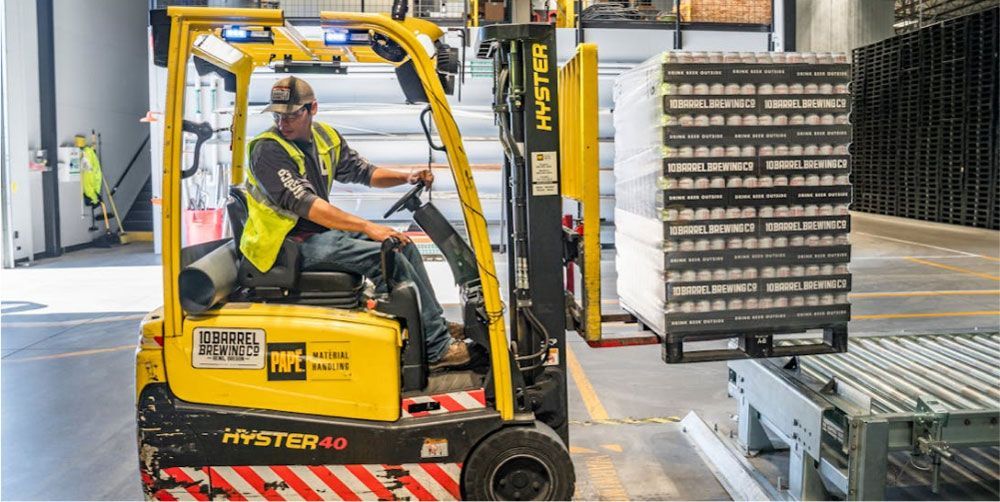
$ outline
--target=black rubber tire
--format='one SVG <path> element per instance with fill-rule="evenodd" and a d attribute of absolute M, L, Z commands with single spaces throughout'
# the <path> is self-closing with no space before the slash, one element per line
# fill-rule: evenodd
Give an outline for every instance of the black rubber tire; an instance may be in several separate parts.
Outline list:
<path fill-rule="evenodd" d="M 487 437 L 472 451 L 463 469 L 462 495 L 465 500 L 570 500 L 574 494 L 575 484 L 575 474 L 568 450 L 554 431 L 542 422 L 535 422 L 534 426 L 514 426 L 502 429 Z"/>

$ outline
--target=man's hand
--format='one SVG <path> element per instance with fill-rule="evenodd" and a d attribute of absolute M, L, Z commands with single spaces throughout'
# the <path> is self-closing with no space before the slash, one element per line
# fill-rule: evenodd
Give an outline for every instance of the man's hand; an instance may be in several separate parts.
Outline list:
<path fill-rule="evenodd" d="M 431 169 L 425 169 L 410 173 L 408 177 L 407 182 L 412 185 L 416 183 L 421 180 L 424 182 L 425 188 L 430 189 L 434 181 L 434 177 L 433 173 Z"/>
<path fill-rule="evenodd" d="M 391 228 L 386 226 L 368 222 L 365 227 L 363 233 L 376 242 L 381 242 L 390 237 L 394 237 L 400 241 L 403 246 L 407 245 L 412 243 L 411 239 L 406 235 Z"/>

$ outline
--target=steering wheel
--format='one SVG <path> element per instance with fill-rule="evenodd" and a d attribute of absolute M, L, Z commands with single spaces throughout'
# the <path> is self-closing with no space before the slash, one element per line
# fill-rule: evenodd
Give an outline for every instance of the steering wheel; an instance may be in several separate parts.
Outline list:
<path fill-rule="evenodd" d="M 419 198 L 425 186 L 424 181 L 419 179 L 412 188 L 391 206 L 383 216 L 384 220 L 388 218 L 392 215 L 404 208 L 414 211 L 420 207 L 420 200 Z"/>

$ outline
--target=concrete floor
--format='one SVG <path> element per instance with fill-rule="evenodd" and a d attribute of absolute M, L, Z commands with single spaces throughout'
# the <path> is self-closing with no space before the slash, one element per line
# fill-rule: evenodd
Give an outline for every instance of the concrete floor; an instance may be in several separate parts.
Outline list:
<path fill-rule="evenodd" d="M 159 260 L 147 244 L 136 243 L 116 249 L 80 251 L 30 267 L 3 271 L 0 295 L 0 377 L 2 381 L 0 487 L 3 499 L 135 499 L 141 497 L 135 451 L 133 358 L 138 319 L 161 302 Z M 570 381 L 571 449 L 577 471 L 578 499 L 728 499 L 727 494 L 695 452 L 677 420 L 693 410 L 722 432 L 733 428 L 734 403 L 727 397 L 725 362 L 669 366 L 662 362 L 658 345 L 594 350 L 570 333 L 570 355 L 578 367 Z M 1000 328 L 1000 233 L 855 213 L 852 232 L 854 285 L 852 333 L 957 331 Z M 605 307 L 616 310 L 612 252 L 603 263 Z M 634 334 L 635 325 L 608 325 L 609 333 Z M 434 265 L 435 282 L 448 283 L 446 268 Z M 454 293 L 435 286 L 445 303 L 453 303 Z"/>

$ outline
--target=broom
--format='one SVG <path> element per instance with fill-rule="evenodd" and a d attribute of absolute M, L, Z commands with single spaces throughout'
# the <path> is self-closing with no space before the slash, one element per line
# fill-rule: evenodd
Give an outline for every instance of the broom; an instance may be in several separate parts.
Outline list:
<path fill-rule="evenodd" d="M 126 231 L 124 230 L 122 221 L 115 202 L 113 194 L 107 182 L 107 178 L 102 175 L 102 183 L 109 202 L 111 206 L 115 221 L 117 222 L 119 228 L 118 235 L 118 242 L 123 245 L 129 243 L 129 239 Z M 103 166 L 103 160 L 101 157 L 101 134 L 97 133 L 96 137 L 97 153 L 99 161 L 101 161 Z M 92 130 L 92 136 L 94 133 Z"/>

